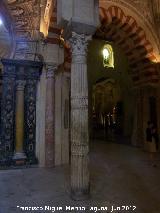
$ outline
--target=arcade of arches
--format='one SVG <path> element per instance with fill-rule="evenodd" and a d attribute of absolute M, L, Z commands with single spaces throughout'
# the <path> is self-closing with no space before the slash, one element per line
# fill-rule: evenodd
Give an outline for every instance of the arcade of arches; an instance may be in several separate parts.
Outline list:
<path fill-rule="evenodd" d="M 0 0 L 0 50 L 1 64 L 0 97 L 1 107 L 0 114 L 1 118 L 0 129 L 0 157 L 1 167 L 10 166 L 16 166 L 37 164 L 41 167 L 52 167 L 65 164 L 71 164 L 71 176 L 70 181 L 72 198 L 77 200 L 88 198 L 90 182 L 88 162 L 89 158 L 89 142 L 102 140 L 108 142 L 123 143 L 138 147 L 143 150 L 149 151 L 146 145 L 146 128 L 149 120 L 155 124 L 160 134 L 160 78 L 159 74 L 160 64 L 160 0 L 149 1 L 145 0 L 134 1 L 126 0 L 115 1 L 111 0 L 75 0 L 71 1 L 57 0 Z M 102 51 L 105 44 L 109 44 L 113 47 L 114 61 L 114 68 L 103 66 L 103 58 Z"/>

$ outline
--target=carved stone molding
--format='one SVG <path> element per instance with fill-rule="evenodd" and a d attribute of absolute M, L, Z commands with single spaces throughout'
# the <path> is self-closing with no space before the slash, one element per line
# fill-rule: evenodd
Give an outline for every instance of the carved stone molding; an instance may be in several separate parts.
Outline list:
<path fill-rule="evenodd" d="M 16 90 L 24 90 L 24 89 L 26 82 L 22 80 L 17 80 L 16 83 Z"/>
<path fill-rule="evenodd" d="M 36 56 L 37 52 L 38 42 L 36 41 L 22 41 L 18 40 L 17 42 L 16 40 L 16 45 L 14 57 L 13 57 L 14 59 L 23 60 L 29 60 L 33 61 L 37 60 Z"/>
<path fill-rule="evenodd" d="M 55 74 L 55 72 L 57 69 L 57 65 L 51 64 L 47 64 L 46 67 L 46 77 L 49 78 L 53 78 Z"/>
<path fill-rule="evenodd" d="M 86 144 L 87 145 L 83 144 L 84 145 L 78 144 L 80 145 L 76 144 L 72 144 L 71 149 L 72 155 L 78 156 L 82 157 L 88 155 L 89 151 L 89 146 Z"/>
<path fill-rule="evenodd" d="M 25 151 L 30 162 L 35 162 L 35 139 L 36 121 L 36 100 L 37 84 L 37 80 L 32 79 L 28 79 L 26 82 L 25 97 Z"/>
<path fill-rule="evenodd" d="M 87 96 L 79 97 L 73 97 L 72 95 L 71 101 L 71 105 L 72 109 L 83 109 L 88 108 L 88 97 Z"/>

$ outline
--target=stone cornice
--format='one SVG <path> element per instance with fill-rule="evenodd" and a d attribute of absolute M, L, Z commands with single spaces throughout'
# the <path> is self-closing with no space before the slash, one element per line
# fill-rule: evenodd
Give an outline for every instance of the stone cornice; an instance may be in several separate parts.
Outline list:
<path fill-rule="evenodd" d="M 12 65 L 23 66 L 34 67 L 38 67 L 42 68 L 43 64 L 42 62 L 33 61 L 27 60 L 21 60 L 7 59 L 1 59 L 2 64 L 5 65 Z"/>
<path fill-rule="evenodd" d="M 41 74 L 42 70 L 42 68 L 43 64 L 40 62 L 36 62 L 24 60 L 17 60 L 5 59 L 1 59 L 2 63 L 4 66 L 4 72 L 3 76 L 12 76 L 17 78 L 15 79 L 22 80 L 28 80 L 26 79 L 38 80 Z"/>

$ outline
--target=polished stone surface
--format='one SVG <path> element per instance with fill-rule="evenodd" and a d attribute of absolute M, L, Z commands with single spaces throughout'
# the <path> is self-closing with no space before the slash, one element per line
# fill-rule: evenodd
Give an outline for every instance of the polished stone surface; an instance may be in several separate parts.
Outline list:
<path fill-rule="evenodd" d="M 125 212 L 148 213 L 160 213 L 160 156 L 158 153 L 154 162 L 150 162 L 149 158 L 149 154 L 144 152 L 139 149 L 126 145 L 96 141 L 98 142 L 91 144 L 91 158 L 90 162 L 91 174 L 91 196 L 90 200 L 81 202 L 75 202 L 70 199 L 69 194 L 69 189 L 68 185 L 69 179 L 69 172 L 68 167 L 57 167 L 53 169 L 37 168 L 6 170 L 0 170 L 0 213 L 36 212 L 55 212 L 50 210 L 42 211 L 21 211 L 16 206 L 44 207 L 49 205 L 51 207 L 63 207 L 63 211 L 54 211 L 57 212 L 84 212 L 79 209 L 78 211 L 74 210 L 75 211 L 66 210 L 66 206 L 83 206 L 89 208 L 92 206 L 97 207 L 108 207 L 107 211 L 101 210 L 97 212 L 111 212 L 112 204 L 114 207 L 121 206 L 136 206 L 137 208 L 133 211 L 130 210 L 126 211 L 113 211 L 116 212 Z M 97 211 L 90 211 L 86 210 L 85 212 L 95 212 Z M 156 162 L 156 167 L 152 166 Z"/>

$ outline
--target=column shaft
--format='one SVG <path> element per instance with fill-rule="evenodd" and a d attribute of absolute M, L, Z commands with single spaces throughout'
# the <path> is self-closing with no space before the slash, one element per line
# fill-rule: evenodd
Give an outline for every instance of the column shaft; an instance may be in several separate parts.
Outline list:
<path fill-rule="evenodd" d="M 54 126 L 55 121 L 54 110 L 54 94 L 55 90 L 54 81 L 54 73 L 56 69 L 56 66 L 47 65 L 47 80 L 46 99 L 46 118 L 45 137 L 46 144 L 45 157 L 45 163 L 47 167 L 53 167 L 55 164 L 55 153 L 54 155 L 55 149 L 54 132 L 55 124 Z"/>
<path fill-rule="evenodd" d="M 75 33 L 72 33 L 72 37 L 70 41 L 72 48 L 72 55 L 71 78 L 71 195 L 74 200 L 78 200 L 87 199 L 89 192 L 89 178 L 88 157 L 89 148 L 88 145 L 89 140 L 88 133 L 88 89 L 87 72 L 86 55 L 86 51 L 89 38 L 84 35 L 79 35 Z"/>
<path fill-rule="evenodd" d="M 25 82 L 23 81 L 17 81 L 16 96 L 16 117 L 15 122 L 16 122 L 15 126 L 16 130 L 15 143 L 16 141 L 15 148 L 15 154 L 13 158 L 13 159 L 17 160 L 21 159 L 25 159 L 26 157 L 23 151 L 24 135 L 24 90 Z"/>
<path fill-rule="evenodd" d="M 24 131 L 23 127 L 24 123 L 24 96 L 23 91 L 18 91 L 17 89 L 16 94 L 17 92 L 16 97 L 17 98 L 16 105 L 17 103 L 16 110 L 16 152 L 21 152 L 23 149 L 23 143 L 22 143 L 23 141 Z"/>

